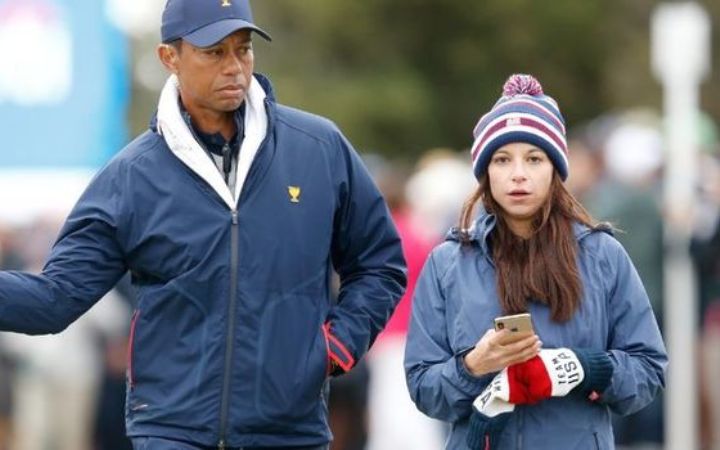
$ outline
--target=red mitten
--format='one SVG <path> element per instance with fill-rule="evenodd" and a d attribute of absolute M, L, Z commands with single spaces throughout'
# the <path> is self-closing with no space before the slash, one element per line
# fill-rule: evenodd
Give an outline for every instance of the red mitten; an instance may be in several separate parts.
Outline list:
<path fill-rule="evenodd" d="M 508 402 L 515 405 L 522 404 L 532 404 L 537 402 L 536 396 L 528 389 L 526 378 L 526 370 L 525 365 L 531 362 L 533 360 L 530 360 L 525 363 L 508 366 L 504 372 L 506 371 L 507 382 L 509 387 L 508 392 Z"/>
<path fill-rule="evenodd" d="M 523 363 L 514 366 L 514 378 L 525 385 L 526 403 L 535 403 L 550 397 L 559 397 L 564 396 L 581 384 L 585 377 L 585 371 L 575 352 L 566 348 L 541 350 L 539 355 Z"/>

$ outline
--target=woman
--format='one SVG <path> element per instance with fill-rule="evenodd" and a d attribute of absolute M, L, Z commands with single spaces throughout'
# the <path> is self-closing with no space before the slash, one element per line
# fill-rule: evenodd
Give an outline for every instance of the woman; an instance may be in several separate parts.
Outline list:
<path fill-rule="evenodd" d="M 473 168 L 480 185 L 463 209 L 460 226 L 449 234 L 446 242 L 435 248 L 425 266 L 416 287 L 405 358 L 406 375 L 411 396 L 421 412 L 452 424 L 447 449 L 614 449 L 610 411 L 626 415 L 646 406 L 663 386 L 667 356 L 647 295 L 630 259 L 605 225 L 597 224 L 563 186 L 568 170 L 564 121 L 555 101 L 544 94 L 538 81 L 527 75 L 510 76 L 496 105 L 480 119 L 474 131 Z M 492 330 L 494 317 L 529 311 L 536 334 Z M 481 200 L 485 210 L 474 220 L 474 209 Z"/>

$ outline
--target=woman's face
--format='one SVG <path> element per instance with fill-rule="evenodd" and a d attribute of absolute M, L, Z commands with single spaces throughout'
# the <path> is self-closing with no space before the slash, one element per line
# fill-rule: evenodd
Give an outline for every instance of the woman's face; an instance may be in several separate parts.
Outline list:
<path fill-rule="evenodd" d="M 514 233 L 525 238 L 530 237 L 532 220 L 549 196 L 554 167 L 552 163 L 545 152 L 531 144 L 523 143 L 511 143 L 500 148 L 493 154 L 488 167 L 488 175 L 492 197 L 503 210 L 506 221 Z"/>

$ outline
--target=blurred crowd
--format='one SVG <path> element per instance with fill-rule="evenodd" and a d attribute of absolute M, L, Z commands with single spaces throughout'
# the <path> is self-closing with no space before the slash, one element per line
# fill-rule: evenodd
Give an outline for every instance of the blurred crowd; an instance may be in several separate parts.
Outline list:
<path fill-rule="evenodd" d="M 664 158 L 663 127 L 659 116 L 654 111 L 638 110 L 607 115 L 573 128 L 569 140 L 571 175 L 567 185 L 597 220 L 610 222 L 638 269 L 661 325 L 665 321 L 663 291 L 663 233 L 672 221 L 682 221 L 693 230 L 690 250 L 697 274 L 699 324 L 687 333 L 696 333 L 702 449 L 720 449 L 720 386 L 710 381 L 720 379 L 720 152 L 716 124 L 706 115 L 696 121 L 701 150 L 697 162 L 699 170 L 695 201 L 681 217 L 671 217 L 663 211 L 662 188 Z M 460 208 L 475 186 L 468 154 L 450 149 L 431 149 L 417 161 L 392 161 L 373 154 L 362 155 L 387 199 L 403 241 L 409 272 L 409 288 L 384 332 L 378 338 L 369 354 L 349 375 L 333 380 L 330 401 L 331 424 L 335 438 L 331 450 L 433 450 L 443 448 L 444 426 L 417 412 L 407 393 L 402 362 L 414 284 L 429 252 L 457 222 Z M 132 289 L 123 282 L 85 315 L 60 335 L 41 337 L 0 335 L 0 450 L 98 450 L 131 449 L 123 435 L 125 358 L 133 298 Z M 21 226 L 0 223 L 0 268 L 39 271 L 62 222 L 62 217 L 42 217 Z M 615 418 L 616 440 L 620 448 L 661 448 L 663 439 L 663 398 L 631 417 Z"/>

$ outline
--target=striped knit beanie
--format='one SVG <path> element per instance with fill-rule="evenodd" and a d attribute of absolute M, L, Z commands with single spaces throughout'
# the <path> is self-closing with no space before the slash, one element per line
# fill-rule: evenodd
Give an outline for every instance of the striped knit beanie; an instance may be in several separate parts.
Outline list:
<path fill-rule="evenodd" d="M 485 174 L 492 155 L 499 148 L 510 143 L 522 142 L 534 145 L 543 150 L 551 160 L 563 181 L 567 178 L 569 169 L 568 165 L 566 135 L 564 119 L 555 100 L 544 94 L 541 84 L 531 75 L 515 74 L 510 76 L 504 85 L 502 95 L 489 112 L 482 116 L 473 130 L 474 142 L 471 150 L 474 174 L 478 180 Z"/>

